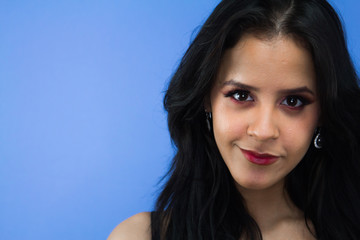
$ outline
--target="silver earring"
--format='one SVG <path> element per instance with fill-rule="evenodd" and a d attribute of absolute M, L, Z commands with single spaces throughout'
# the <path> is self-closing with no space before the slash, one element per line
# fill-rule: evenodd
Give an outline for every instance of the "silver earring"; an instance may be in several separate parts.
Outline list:
<path fill-rule="evenodd" d="M 320 128 L 316 130 L 317 134 L 316 135 L 313 143 L 314 143 L 315 148 L 320 149 L 322 148 L 322 138 L 320 132 Z"/>
<path fill-rule="evenodd" d="M 206 112 L 206 119 L 208 130 L 211 131 L 211 125 L 212 113 L 210 112 Z"/>

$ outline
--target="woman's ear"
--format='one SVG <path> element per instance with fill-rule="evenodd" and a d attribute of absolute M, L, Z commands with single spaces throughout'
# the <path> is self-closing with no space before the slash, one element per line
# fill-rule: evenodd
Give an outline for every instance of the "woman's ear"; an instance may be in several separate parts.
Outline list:
<path fill-rule="evenodd" d="M 204 102 L 204 106 L 205 112 L 210 112 L 212 111 L 211 106 L 210 95 L 208 95 L 210 94 L 206 95 L 203 101 Z"/>
<path fill-rule="evenodd" d="M 319 113 L 319 116 L 317 126 L 320 127 L 323 125 L 323 121 L 322 118 L 323 120 L 321 113 Z"/>

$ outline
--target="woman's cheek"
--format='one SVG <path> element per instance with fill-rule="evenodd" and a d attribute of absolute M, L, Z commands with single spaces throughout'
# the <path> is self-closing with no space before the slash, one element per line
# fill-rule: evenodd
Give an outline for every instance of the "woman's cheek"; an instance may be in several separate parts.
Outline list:
<path fill-rule="evenodd" d="M 300 122 L 298 123 L 293 125 L 288 127 L 289 128 L 284 128 L 283 136 L 282 143 L 284 147 L 287 151 L 289 153 L 294 153 L 297 155 L 301 154 L 299 155 L 304 156 L 307 151 L 312 140 L 313 134 L 313 130 L 314 128 L 311 123 L 308 123 Z"/>
<path fill-rule="evenodd" d="M 246 124 L 244 120 L 239 113 L 235 113 L 231 111 L 222 111 L 219 115 L 214 118 L 214 121 L 213 125 L 215 137 L 219 140 L 221 140 L 221 141 L 217 143 L 221 144 L 232 145 L 234 141 L 242 139 L 246 133 Z"/>

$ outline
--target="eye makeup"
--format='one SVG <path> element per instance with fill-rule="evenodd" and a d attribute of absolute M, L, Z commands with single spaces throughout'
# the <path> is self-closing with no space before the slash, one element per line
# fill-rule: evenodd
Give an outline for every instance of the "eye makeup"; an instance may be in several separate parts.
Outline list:
<path fill-rule="evenodd" d="M 313 94 L 308 91 L 304 91 L 300 90 L 300 92 L 306 92 L 302 94 L 297 94 L 287 95 L 283 97 L 279 103 L 279 105 L 285 107 L 290 110 L 300 110 L 306 106 L 306 105 L 310 104 L 315 101 L 311 98 L 313 97 L 303 96 Z M 224 97 L 229 98 L 231 98 L 234 102 L 239 104 L 243 104 L 247 102 L 254 102 L 255 100 L 250 91 L 246 89 L 242 89 L 236 88 L 238 89 L 233 89 L 228 91 L 224 93 Z M 287 93 L 289 92 L 285 91 L 281 90 L 280 94 Z M 295 91 L 291 91 L 292 93 Z"/>
<path fill-rule="evenodd" d="M 290 109 L 291 110 L 299 110 L 306 106 L 307 105 L 312 103 L 314 101 L 312 101 L 306 97 L 299 95 L 291 95 L 287 96 L 282 100 L 280 104 Z"/>
<path fill-rule="evenodd" d="M 230 91 L 223 96 L 228 97 L 230 97 L 237 101 L 251 101 L 255 100 L 250 96 L 250 91 L 241 89 L 238 89 Z"/>

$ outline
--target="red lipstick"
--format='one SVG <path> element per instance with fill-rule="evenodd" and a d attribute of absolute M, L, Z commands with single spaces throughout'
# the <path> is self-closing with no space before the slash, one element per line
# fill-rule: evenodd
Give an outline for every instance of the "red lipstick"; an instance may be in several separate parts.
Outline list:
<path fill-rule="evenodd" d="M 262 154 L 255 152 L 241 149 L 242 152 L 247 160 L 255 164 L 260 165 L 268 165 L 273 163 L 280 157 L 269 154 Z"/>

